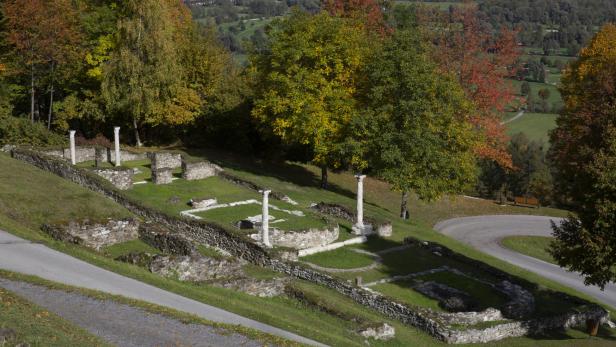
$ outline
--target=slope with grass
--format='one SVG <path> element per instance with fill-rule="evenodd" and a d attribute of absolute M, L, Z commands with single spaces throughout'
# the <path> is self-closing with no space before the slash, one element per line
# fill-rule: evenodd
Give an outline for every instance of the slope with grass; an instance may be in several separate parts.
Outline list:
<path fill-rule="evenodd" d="M 270 298 L 257 298 L 230 290 L 204 285 L 185 283 L 157 276 L 140 267 L 124 264 L 87 249 L 50 240 L 39 231 L 39 225 L 47 220 L 40 211 L 45 211 L 62 219 L 70 218 L 68 211 L 78 206 L 69 206 L 74 203 L 85 205 L 112 204 L 97 193 L 86 200 L 64 200 L 64 206 L 44 204 L 45 198 L 31 201 L 24 213 L 19 210 L 27 206 L 18 202 L 28 197 L 26 192 L 23 197 L 17 187 L 11 195 L 0 195 L 0 201 L 12 208 L 0 210 L 0 227 L 27 238 L 39 240 L 54 248 L 99 266 L 199 301 L 212 304 L 242 315 L 336 346 L 363 345 L 363 340 L 354 331 L 367 322 L 387 322 L 396 328 L 396 338 L 388 342 L 380 342 L 373 345 L 396 346 L 416 345 L 427 346 L 441 344 L 419 330 L 401 324 L 355 303 L 331 290 L 301 281 L 293 281 L 293 285 L 300 286 L 312 299 L 308 302 L 286 297 Z M 457 215 L 474 215 L 498 211 L 502 213 L 528 213 L 527 209 L 512 207 L 501 207 L 489 201 L 461 198 L 454 198 L 431 204 L 420 204 L 414 200 L 412 208 L 413 221 L 401 221 L 396 218 L 398 194 L 390 192 L 386 184 L 369 178 L 366 182 L 366 214 L 394 221 L 394 236 L 386 242 L 364 245 L 373 251 L 401 244 L 405 236 L 412 236 L 441 243 L 457 251 L 547 287 L 576 294 L 571 290 L 474 250 L 469 247 L 434 232 L 430 226 L 437 220 Z M 356 180 L 351 175 L 344 173 L 331 174 L 332 189 L 328 191 L 318 189 L 318 169 L 312 166 L 286 163 L 265 163 L 217 152 L 211 152 L 205 157 L 222 165 L 230 172 L 289 195 L 304 207 L 311 202 L 328 201 L 353 206 Z M 0 154 L 0 177 L 10 177 L 10 181 L 0 180 L 0 184 L 18 186 L 31 185 L 31 191 L 45 191 L 46 187 L 65 183 L 72 196 L 88 193 L 85 189 Z M 561 338 L 580 339 L 583 335 L 575 330 L 569 330 L 562 335 L 533 338 L 516 338 L 494 343 L 495 346 L 517 346 L 521 345 L 558 346 Z M 408 258 L 408 253 L 392 254 L 387 263 L 398 266 L 417 263 L 417 257 Z M 532 212 L 562 215 L 563 211 L 544 209 Z M 423 257 L 428 267 L 438 266 L 438 262 L 428 257 Z M 606 340 L 582 341 L 586 345 L 602 345 Z M 163 202 L 170 197 L 163 194 L 158 199 Z M 3 171 L 20 172 L 12 176 Z M 323 308 L 335 307 L 335 313 Z"/>
<path fill-rule="evenodd" d="M 501 244 L 505 247 L 514 251 L 551 263 L 556 264 L 556 262 L 553 257 L 549 254 L 548 250 L 552 239 L 551 237 L 537 236 L 510 236 L 502 239 Z"/>
<path fill-rule="evenodd" d="M 60 347 L 67 346 L 110 346 L 95 336 L 50 312 L 0 287 L 0 329 L 10 329 L 14 331 L 16 336 L 6 342 L 10 345 L 22 343 L 27 343 L 33 346 L 56 346 Z M 0 345 L 4 345 L 0 339 Z"/>
<path fill-rule="evenodd" d="M 507 123 L 507 135 L 512 136 L 520 132 L 525 134 L 529 140 L 539 142 L 544 144 L 546 149 L 549 144 L 549 132 L 556 127 L 556 118 L 559 117 L 555 114 L 533 113 L 525 113 L 524 116 Z"/>

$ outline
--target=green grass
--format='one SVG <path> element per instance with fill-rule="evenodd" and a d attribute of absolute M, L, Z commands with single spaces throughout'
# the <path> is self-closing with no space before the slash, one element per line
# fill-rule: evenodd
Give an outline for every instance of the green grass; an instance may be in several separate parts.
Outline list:
<path fill-rule="evenodd" d="M 109 246 L 103 249 L 103 252 L 108 256 L 114 259 L 121 256 L 126 255 L 132 252 L 141 253 L 141 252 L 154 254 L 161 253 L 157 249 L 147 244 L 140 240 L 131 240 Z"/>
<path fill-rule="evenodd" d="M 540 101 L 541 99 L 538 93 L 542 89 L 546 89 L 550 91 L 550 95 L 546 102 L 551 105 L 555 105 L 562 104 L 562 98 L 558 89 L 557 86 L 550 84 L 546 83 L 532 82 L 528 82 L 531 87 L 531 89 L 535 101 Z M 521 84 L 522 86 L 523 81 L 511 80 L 514 90 L 516 94 L 520 92 Z M 553 81 L 555 77 L 550 77 L 548 73 L 548 82 Z"/>
<path fill-rule="evenodd" d="M 257 298 L 227 289 L 180 282 L 159 277 L 139 267 L 115 261 L 79 246 L 71 245 L 51 240 L 39 231 L 39 226 L 51 215 L 57 215 L 56 210 L 82 208 L 79 204 L 95 206 L 109 204 L 107 215 L 128 213 L 101 196 L 0 154 L 0 183 L 17 187 L 13 195 L 0 195 L 0 201 L 10 209 L 0 209 L 0 227 L 26 238 L 38 240 L 58 250 L 107 269 L 199 301 L 215 305 L 245 316 L 336 346 L 363 345 L 363 340 L 353 333 L 360 325 L 317 310 L 311 310 L 295 300 L 282 297 L 269 299 Z M 383 248 L 402 244 L 402 240 L 407 236 L 438 242 L 457 251 L 549 288 L 576 294 L 573 290 L 479 252 L 465 245 L 434 232 L 430 227 L 435 221 L 456 216 L 499 213 L 563 215 L 567 212 L 551 209 L 527 209 L 516 207 L 501 207 L 490 201 L 461 198 L 446 199 L 427 205 L 411 199 L 411 221 L 402 221 L 396 218 L 399 195 L 391 192 L 385 183 L 368 178 L 365 183 L 366 215 L 393 220 L 394 235 L 386 241 L 371 241 L 366 247 Z M 327 201 L 353 206 L 356 180 L 348 173 L 330 173 L 331 189 L 326 192 L 318 188 L 318 168 L 308 165 L 256 162 L 218 152 L 206 157 L 225 167 L 228 171 L 288 195 L 305 208 L 312 202 Z M 137 192 L 139 186 L 128 193 L 141 197 L 144 202 L 169 212 L 184 209 L 167 203 L 169 197 L 178 195 L 177 187 L 185 201 L 192 197 L 205 197 L 194 193 L 208 193 L 214 191 L 240 195 L 257 194 L 214 178 L 215 184 L 183 185 L 181 179 L 167 186 L 145 185 L 144 189 L 153 187 L 152 191 Z M 417 252 L 403 255 L 392 255 L 387 258 L 385 271 L 374 272 L 375 278 L 386 276 L 395 268 L 412 271 L 416 268 L 438 266 L 441 257 Z M 88 193 L 88 199 L 47 204 L 46 195 L 40 192 L 39 199 L 31 200 L 28 206 L 20 205 L 18 210 L 12 205 L 25 184 L 31 191 L 42 192 L 63 182 L 69 197 Z M 391 342 L 375 344 L 391 346 L 415 344 L 424 346 L 441 345 L 421 331 L 395 323 L 399 338 Z M 563 336 L 547 337 L 537 340 L 529 338 L 511 339 L 494 344 L 500 346 L 530 345 L 555 346 L 561 344 Z M 381 321 L 389 320 L 343 297 L 337 304 L 349 312 L 358 311 L 377 317 Z M 318 286 L 315 295 L 325 300 L 336 293 Z M 8 173 L 18 172 L 8 178 Z M 570 338 L 568 331 L 565 338 Z"/>
<path fill-rule="evenodd" d="M 501 244 L 505 247 L 514 251 L 551 263 L 556 264 L 556 262 L 552 256 L 547 251 L 552 240 L 552 237 L 532 236 L 510 236 L 501 240 Z"/>
<path fill-rule="evenodd" d="M 527 113 L 524 116 L 506 124 L 508 136 L 512 136 L 518 133 L 523 133 L 531 140 L 541 142 L 547 147 L 549 144 L 549 131 L 555 128 L 557 115 L 553 114 Z"/>
<path fill-rule="evenodd" d="M 27 343 L 33 346 L 111 346 L 97 337 L 91 334 L 79 327 L 54 314 L 49 312 L 38 306 L 0 287 L 0 328 L 11 329 L 16 333 L 16 338 L 7 342 L 9 346 L 19 343 Z"/>
<path fill-rule="evenodd" d="M 399 282 L 394 282 L 379 284 L 370 288 L 382 294 L 395 299 L 400 302 L 408 305 L 417 307 L 417 306 L 429 308 L 435 311 L 442 312 L 444 311 L 439 305 L 438 301 L 428 297 L 416 291 L 410 287 L 411 282 L 407 281 L 397 281 Z"/>
<path fill-rule="evenodd" d="M 356 252 L 347 246 L 343 248 L 340 248 L 330 251 L 307 256 L 301 258 L 302 261 L 309 262 L 316 265 L 329 268 L 346 269 L 353 269 L 368 266 L 374 263 L 375 259 L 369 255 Z"/>

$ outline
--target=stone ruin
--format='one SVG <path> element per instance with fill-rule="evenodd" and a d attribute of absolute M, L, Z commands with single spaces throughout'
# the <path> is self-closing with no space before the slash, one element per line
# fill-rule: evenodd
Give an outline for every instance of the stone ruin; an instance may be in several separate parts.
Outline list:
<path fill-rule="evenodd" d="M 197 180 L 206 178 L 218 175 L 218 174 L 224 170 L 219 166 L 214 164 L 207 161 L 189 162 L 185 160 L 182 163 L 182 170 L 183 172 L 182 177 L 187 180 Z"/>
<path fill-rule="evenodd" d="M 41 228 L 54 239 L 62 241 L 81 245 L 98 250 L 114 244 L 137 239 L 138 235 L 139 221 L 135 219 L 111 220 L 111 219 L 104 222 L 97 222 L 88 220 L 76 221 L 72 221 L 66 224 L 46 224 Z"/>
<path fill-rule="evenodd" d="M 330 244 L 338 239 L 339 235 L 339 228 L 337 225 L 323 229 L 312 228 L 304 231 L 285 231 L 275 228 L 270 229 L 269 234 L 270 241 L 274 246 L 291 248 L 297 250 L 323 246 Z M 260 234 L 255 234 L 250 236 L 255 240 L 260 241 Z"/>
<path fill-rule="evenodd" d="M 156 171 L 160 169 L 174 169 L 178 168 L 182 166 L 182 159 L 180 153 L 162 152 L 152 152 L 148 153 L 148 157 L 151 161 L 151 168 L 152 172 Z"/>
<path fill-rule="evenodd" d="M 151 178 L 153 183 L 158 185 L 171 183 L 173 180 L 173 172 L 171 168 L 159 168 L 161 169 L 152 170 L 151 174 Z"/>
<path fill-rule="evenodd" d="M 115 167 L 117 168 L 98 168 L 92 169 L 92 172 L 104 178 L 113 184 L 117 188 L 121 190 L 127 190 L 133 187 L 133 179 L 134 173 L 133 169 L 127 168 Z"/>

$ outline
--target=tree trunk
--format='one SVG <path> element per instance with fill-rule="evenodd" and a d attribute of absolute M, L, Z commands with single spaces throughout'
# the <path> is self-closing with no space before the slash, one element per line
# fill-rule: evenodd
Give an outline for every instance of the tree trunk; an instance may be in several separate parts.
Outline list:
<path fill-rule="evenodd" d="M 328 172 L 327 167 L 328 166 L 324 165 L 322 166 L 321 167 L 321 188 L 323 189 L 327 189 L 328 187 Z"/>
<path fill-rule="evenodd" d="M 408 202 L 408 191 L 403 191 L 402 193 L 401 204 L 400 213 L 400 217 L 403 219 L 407 219 L 408 214 L 408 210 L 407 206 Z"/>
<path fill-rule="evenodd" d="M 56 63 L 52 62 L 51 71 L 51 76 L 50 97 L 50 101 L 48 115 L 47 129 L 50 130 L 52 118 L 53 103 L 54 91 L 54 70 L 55 64 Z"/>
<path fill-rule="evenodd" d="M 34 64 L 32 64 L 31 67 L 31 122 L 34 123 L 34 117 L 35 109 L 34 111 L 35 105 L 35 97 L 34 78 Z"/>
<path fill-rule="evenodd" d="M 133 118 L 133 122 L 134 132 L 136 144 L 137 147 L 142 147 L 142 143 L 140 137 L 138 126 L 136 118 Z"/>

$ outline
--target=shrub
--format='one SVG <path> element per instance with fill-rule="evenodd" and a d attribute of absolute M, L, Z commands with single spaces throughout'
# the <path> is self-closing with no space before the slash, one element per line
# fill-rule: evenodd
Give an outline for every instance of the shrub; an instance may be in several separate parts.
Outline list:
<path fill-rule="evenodd" d="M 0 115 L 0 145 L 8 144 L 21 145 L 44 146 L 51 146 L 62 145 L 66 143 L 66 138 L 50 131 L 40 123 L 33 123 L 28 119 L 4 115 Z"/>

